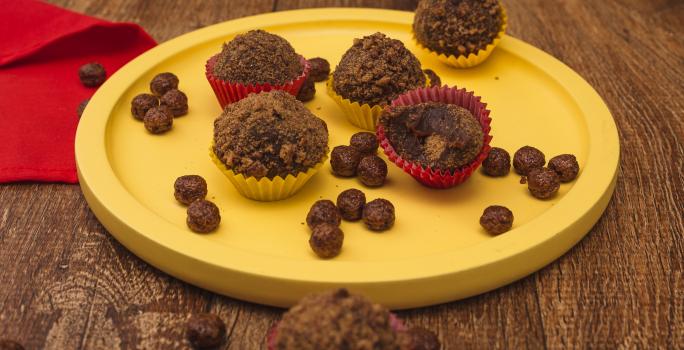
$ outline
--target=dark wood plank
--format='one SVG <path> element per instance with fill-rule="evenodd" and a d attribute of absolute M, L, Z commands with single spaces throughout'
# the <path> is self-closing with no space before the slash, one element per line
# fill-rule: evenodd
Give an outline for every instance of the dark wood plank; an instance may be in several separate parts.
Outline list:
<path fill-rule="evenodd" d="M 621 134 L 622 151 L 621 172 L 614 197 L 606 213 L 589 235 L 565 256 L 534 275 L 506 287 L 468 300 L 400 313 L 409 324 L 425 326 L 438 332 L 446 348 L 678 348 L 684 343 L 684 291 L 683 263 L 684 163 L 684 37 L 684 2 L 659 0 L 582 1 L 578 0 L 504 0 L 510 17 L 510 33 L 558 57 L 586 78 L 605 99 L 614 115 Z M 183 348 L 182 323 L 189 312 L 215 311 L 227 322 L 231 335 L 225 347 L 231 349 L 261 349 L 267 328 L 279 317 L 280 310 L 237 301 L 195 288 L 164 274 L 142 262 L 110 237 L 90 212 L 76 185 L 0 184 L 0 338 L 17 339 L 29 349 L 88 349 Z M 132 21 L 141 24 L 160 42 L 199 27 L 250 14 L 305 7 L 354 6 L 414 9 L 417 1 L 363 0 L 308 0 L 234 1 L 130 0 L 50 0 L 62 6 L 106 19 Z"/>

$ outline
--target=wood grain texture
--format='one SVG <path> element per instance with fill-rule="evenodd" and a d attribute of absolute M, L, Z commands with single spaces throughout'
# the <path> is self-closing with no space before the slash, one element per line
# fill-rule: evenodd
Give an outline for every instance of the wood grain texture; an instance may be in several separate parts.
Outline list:
<path fill-rule="evenodd" d="M 504 0 L 510 17 L 510 33 L 558 57 L 588 80 L 607 102 L 619 127 L 622 146 L 621 172 L 614 196 L 605 214 L 589 235 L 567 254 L 539 272 L 501 289 L 459 302 L 400 313 L 410 325 L 421 325 L 438 332 L 446 349 L 516 348 L 547 349 L 584 348 L 684 348 L 684 144 L 684 2 L 673 0 Z M 91 214 L 77 186 L 53 184 L 0 184 L 0 338 L 16 339 L 28 349 L 171 349 L 187 347 L 181 335 L 184 319 L 192 312 L 208 311 L 218 313 L 228 325 L 229 335 L 225 349 L 260 349 L 269 326 L 279 317 L 281 310 L 237 301 L 210 293 L 176 280 L 142 262 L 114 240 Z M 76 11 L 109 19 L 140 23 L 160 42 L 203 26 L 246 15 L 294 8 L 328 6 L 363 6 L 412 10 L 418 1 L 364 0 L 261 0 L 257 1 L 189 0 L 49 0 Z"/>

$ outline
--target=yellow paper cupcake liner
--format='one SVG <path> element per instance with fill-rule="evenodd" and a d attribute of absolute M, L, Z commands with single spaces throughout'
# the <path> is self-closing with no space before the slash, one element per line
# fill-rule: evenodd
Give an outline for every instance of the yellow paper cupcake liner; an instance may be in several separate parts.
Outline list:
<path fill-rule="evenodd" d="M 284 178 L 277 176 L 271 180 L 265 177 L 258 180 L 254 177 L 245 178 L 243 174 L 238 174 L 227 168 L 223 162 L 216 156 L 212 145 L 209 150 L 209 155 L 214 163 L 236 188 L 240 194 L 247 198 L 259 201 L 275 201 L 285 199 L 294 195 L 317 173 L 327 159 L 327 155 L 318 163 L 313 167 L 304 172 L 300 172 L 295 176 L 291 174 Z"/>
<path fill-rule="evenodd" d="M 360 104 L 344 98 L 335 92 L 333 86 L 333 76 L 331 74 L 327 82 L 327 94 L 340 106 L 349 122 L 360 128 L 374 132 L 377 124 L 378 119 L 383 110 L 383 107 L 379 105 L 375 105 L 371 106 L 367 104 Z"/>
<path fill-rule="evenodd" d="M 457 56 L 438 53 L 422 45 L 417 39 L 414 32 L 413 35 L 413 42 L 421 49 L 436 57 L 442 62 L 457 68 L 470 68 L 479 65 L 487 59 L 496 47 L 504 36 L 507 25 L 507 15 L 502 3 L 501 5 L 502 24 L 500 30 L 494 40 L 483 49 L 479 50 L 476 54 L 471 52 L 468 56 L 463 55 Z"/>

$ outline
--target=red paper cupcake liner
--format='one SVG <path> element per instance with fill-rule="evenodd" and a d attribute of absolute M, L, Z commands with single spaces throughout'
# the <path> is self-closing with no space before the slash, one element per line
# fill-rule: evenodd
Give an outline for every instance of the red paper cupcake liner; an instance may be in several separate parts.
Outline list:
<path fill-rule="evenodd" d="M 282 85 L 272 85 L 268 83 L 262 84 L 246 85 L 239 83 L 231 82 L 219 79 L 213 75 L 213 70 L 218 54 L 208 60 L 205 66 L 205 70 L 206 77 L 212 88 L 222 108 L 231 103 L 236 102 L 246 97 L 251 93 L 267 92 L 274 90 L 282 90 L 296 96 L 309 74 L 310 68 L 310 64 L 304 57 L 300 55 L 300 62 L 304 68 L 301 74 L 296 78 Z"/>
<path fill-rule="evenodd" d="M 278 322 L 276 322 L 270 329 L 267 334 L 266 340 L 267 344 L 267 350 L 276 350 L 276 338 L 278 326 Z M 392 328 L 397 332 L 404 332 L 408 330 L 404 323 L 394 314 L 390 312 L 390 323 Z"/>
<path fill-rule="evenodd" d="M 421 183 L 429 187 L 443 189 L 449 188 L 462 183 L 467 180 L 486 158 L 491 148 L 489 144 L 492 138 L 490 134 L 490 110 L 486 109 L 486 103 L 481 102 L 481 97 L 477 96 L 472 92 L 445 85 L 441 87 L 419 88 L 408 92 L 395 99 L 387 109 L 397 106 L 405 106 L 429 102 L 439 102 L 458 105 L 470 111 L 480 123 L 484 135 L 483 146 L 481 151 L 471 163 L 463 167 L 453 170 L 433 169 L 404 159 L 398 155 L 385 134 L 383 124 L 378 124 L 376 134 L 382 148 L 389 159 Z"/>

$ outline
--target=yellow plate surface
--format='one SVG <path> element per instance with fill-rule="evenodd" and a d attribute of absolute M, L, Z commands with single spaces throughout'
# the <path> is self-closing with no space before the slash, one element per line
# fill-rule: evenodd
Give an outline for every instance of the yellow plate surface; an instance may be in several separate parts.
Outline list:
<path fill-rule="evenodd" d="M 82 190 L 94 213 L 112 235 L 139 257 L 173 276 L 215 292 L 260 303 L 287 307 L 307 292 L 345 285 L 393 308 L 417 307 L 455 300 L 497 288 L 536 271 L 566 252 L 590 230 L 605 208 L 614 189 L 619 157 L 619 143 L 615 123 L 599 95 L 572 70 L 540 50 L 511 37 L 505 37 L 486 63 L 469 70 L 454 70 L 421 53 L 411 42 L 412 13 L 369 9 L 315 9 L 269 14 L 230 21 L 189 33 L 150 50 L 114 74 L 97 92 L 85 112 L 77 132 L 76 154 Z M 310 205 L 319 198 L 335 199 L 340 191 L 351 187 L 364 188 L 356 179 L 334 178 L 327 163 L 302 191 L 286 201 L 264 203 L 243 199 L 207 156 L 214 120 L 221 110 L 204 75 L 204 62 L 236 34 L 259 27 L 286 37 L 299 53 L 307 57 L 324 56 L 335 66 L 354 38 L 380 31 L 403 41 L 417 55 L 425 68 L 433 68 L 446 83 L 474 90 L 492 109 L 492 144 L 513 151 L 526 144 L 538 147 L 549 157 L 562 153 L 576 154 L 582 171 L 577 181 L 563 185 L 554 200 L 534 200 L 513 173 L 504 178 L 487 178 L 478 171 L 467 183 L 449 190 L 427 189 L 390 163 L 389 182 L 382 188 L 364 190 L 369 200 L 379 197 L 390 199 L 397 208 L 396 226 L 384 233 L 371 233 L 360 223 L 343 222 L 344 247 L 340 257 L 326 261 L 317 259 L 308 247 L 309 232 L 303 221 Z M 148 83 L 156 73 L 171 70 L 180 77 L 180 88 L 189 96 L 190 114 L 175 120 L 172 132 L 158 136 L 151 135 L 130 115 L 130 101 L 137 94 L 148 91 Z M 183 174 L 200 174 L 209 182 L 209 198 L 221 208 L 222 221 L 218 232 L 206 235 L 193 234 L 185 225 L 185 209 L 173 199 L 173 181 Z M 317 83 L 317 96 L 306 105 L 329 124 L 331 147 L 346 143 L 355 131 L 325 92 L 324 83 Z M 478 222 L 483 209 L 492 204 L 506 205 L 515 213 L 514 229 L 495 238 L 484 232 Z"/>

